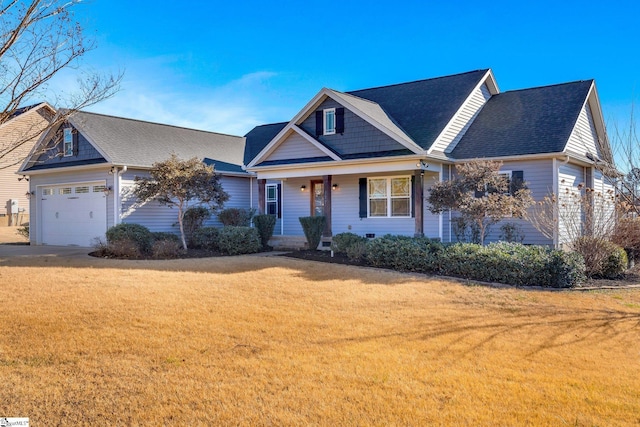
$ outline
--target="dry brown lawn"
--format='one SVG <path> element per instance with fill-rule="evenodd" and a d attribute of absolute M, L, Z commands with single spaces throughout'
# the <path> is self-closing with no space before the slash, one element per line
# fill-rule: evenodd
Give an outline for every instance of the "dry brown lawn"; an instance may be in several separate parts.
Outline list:
<path fill-rule="evenodd" d="M 33 426 L 70 425 L 451 425 L 620 426 L 640 424 L 640 290 L 585 292 L 549 292 L 491 288 L 379 270 L 287 259 L 247 256 L 243 257 L 164 261 L 120 261 L 93 259 L 19 258 L 0 261 L 0 416 L 29 417 Z"/>

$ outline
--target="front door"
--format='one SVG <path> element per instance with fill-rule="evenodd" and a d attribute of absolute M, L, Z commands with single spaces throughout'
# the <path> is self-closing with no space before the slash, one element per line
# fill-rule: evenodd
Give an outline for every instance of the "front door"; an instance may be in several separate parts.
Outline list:
<path fill-rule="evenodd" d="M 324 188 L 323 181 L 311 181 L 311 216 L 320 216 L 324 215 Z"/>

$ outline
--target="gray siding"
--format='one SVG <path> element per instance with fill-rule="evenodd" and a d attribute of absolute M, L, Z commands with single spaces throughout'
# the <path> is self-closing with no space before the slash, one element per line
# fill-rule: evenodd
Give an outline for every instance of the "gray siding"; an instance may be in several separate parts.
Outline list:
<path fill-rule="evenodd" d="M 559 205 L 558 212 L 558 232 L 559 236 L 558 240 L 560 245 L 567 244 L 570 240 L 570 236 L 576 236 L 582 226 L 582 220 L 583 212 L 582 207 L 577 201 L 583 194 L 583 190 L 577 187 L 582 184 L 583 188 L 586 183 L 585 169 L 581 166 L 570 164 L 564 164 L 559 167 L 558 174 L 558 201 Z"/>
<path fill-rule="evenodd" d="M 280 160 L 297 159 L 319 157 L 325 157 L 328 155 L 313 145 L 299 134 L 294 132 L 289 136 L 270 154 L 266 160 L 270 161 L 275 160 Z"/>
<path fill-rule="evenodd" d="M 61 155 L 62 145 L 61 140 L 57 145 L 55 139 L 50 140 L 47 146 L 52 147 L 47 151 L 38 156 L 37 165 L 42 165 L 49 166 L 53 168 L 58 167 L 63 167 L 72 162 L 92 161 L 99 160 L 104 160 L 103 156 L 93 146 L 80 132 L 77 135 L 78 150 L 76 155 L 65 157 Z"/>
<path fill-rule="evenodd" d="M 345 128 L 344 134 L 324 135 L 318 137 L 323 143 L 341 155 L 347 155 L 383 151 L 401 150 L 406 148 L 346 108 L 344 116 Z M 313 111 L 304 121 L 300 126 L 310 134 L 315 135 L 316 128 L 315 115 Z M 344 107 L 332 99 L 326 99 L 315 111 L 331 108 Z"/>
<path fill-rule="evenodd" d="M 601 153 L 598 147 L 599 144 L 597 142 L 598 138 L 591 111 L 589 104 L 587 102 L 579 114 L 578 119 L 569 139 L 567 145 L 566 150 L 584 157 L 586 153 L 596 154 L 601 159 Z"/>
<path fill-rule="evenodd" d="M 37 244 L 41 243 L 41 234 L 42 232 L 39 219 L 36 213 L 40 212 L 39 205 L 42 198 L 42 186 L 64 184 L 90 182 L 104 182 L 105 185 L 113 187 L 114 180 L 113 175 L 108 173 L 109 169 L 105 168 L 104 170 L 83 171 L 73 172 L 59 172 L 48 174 L 36 175 L 32 175 L 29 183 L 31 191 L 37 192 L 31 198 L 31 210 L 34 214 L 30 217 L 30 239 L 33 244 Z M 113 226 L 113 207 L 114 195 L 112 193 L 107 196 L 106 205 L 107 228 Z"/>
<path fill-rule="evenodd" d="M 428 190 L 434 183 L 438 181 L 438 174 L 425 174 L 423 182 L 424 190 L 424 216 L 423 221 L 424 233 L 426 237 L 435 238 L 440 238 L 440 215 L 431 213 L 429 210 L 430 204 L 427 202 Z"/>
<path fill-rule="evenodd" d="M 436 142 L 431 149 L 434 151 L 443 151 L 449 153 L 454 149 L 473 121 L 481 109 L 491 96 L 491 95 L 485 83 L 472 93 L 467 101 L 454 117 L 442 136 Z"/>

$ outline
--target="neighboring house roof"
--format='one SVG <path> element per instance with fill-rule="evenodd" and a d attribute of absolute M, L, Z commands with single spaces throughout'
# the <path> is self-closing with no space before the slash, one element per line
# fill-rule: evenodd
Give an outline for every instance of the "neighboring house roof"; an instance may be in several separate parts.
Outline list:
<path fill-rule="evenodd" d="M 483 69 L 460 74 L 361 90 L 346 92 L 348 94 L 377 103 L 384 112 L 417 144 L 427 151 L 476 86 L 489 70 Z"/>
<path fill-rule="evenodd" d="M 450 154 L 454 159 L 465 159 L 510 156 L 547 153 L 558 153 L 564 150 L 582 108 L 588 95 L 594 80 L 587 80 L 555 85 L 505 92 L 492 96 L 482 109 L 456 147 Z"/>
<path fill-rule="evenodd" d="M 179 157 L 185 159 L 196 157 L 201 159 L 214 157 L 221 162 L 238 165 L 242 165 L 244 150 L 244 138 L 235 136 L 131 119 L 86 112 L 76 112 L 68 121 L 81 132 L 110 163 L 135 167 L 151 167 L 153 163 L 166 160 L 170 154 L 174 153 Z"/>
<path fill-rule="evenodd" d="M 265 147 L 289 122 L 287 122 L 268 124 L 257 126 L 245 135 L 246 141 L 246 146 L 244 156 L 244 164 L 248 165 Z"/>

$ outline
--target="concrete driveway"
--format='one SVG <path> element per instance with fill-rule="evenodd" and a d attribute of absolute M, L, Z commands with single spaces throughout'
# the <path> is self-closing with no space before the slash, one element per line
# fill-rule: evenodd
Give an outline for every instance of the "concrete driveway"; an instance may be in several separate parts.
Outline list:
<path fill-rule="evenodd" d="M 32 246 L 27 244 L 27 240 L 16 232 L 17 227 L 0 227 L 0 258 L 5 259 L 19 257 L 47 257 L 70 258 L 74 258 L 89 257 L 86 255 L 94 249 L 90 248 L 68 246 Z"/>

